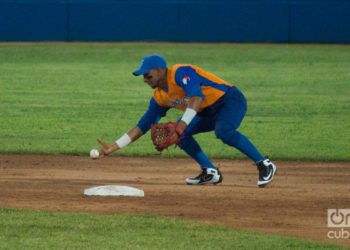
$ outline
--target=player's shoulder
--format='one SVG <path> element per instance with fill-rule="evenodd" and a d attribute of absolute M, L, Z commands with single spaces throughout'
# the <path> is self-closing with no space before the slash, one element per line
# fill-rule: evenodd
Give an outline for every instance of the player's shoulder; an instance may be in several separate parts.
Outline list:
<path fill-rule="evenodd" d="M 195 65 L 187 64 L 176 64 L 172 67 L 171 71 L 173 75 L 173 78 L 177 84 L 179 84 L 184 80 L 182 79 L 190 77 L 197 73 L 196 70 L 197 67 Z"/>
<path fill-rule="evenodd" d="M 171 70 L 174 74 L 175 75 L 184 73 L 193 72 L 191 71 L 195 72 L 195 70 L 197 67 L 197 66 L 189 64 L 176 64 L 172 66 Z"/>

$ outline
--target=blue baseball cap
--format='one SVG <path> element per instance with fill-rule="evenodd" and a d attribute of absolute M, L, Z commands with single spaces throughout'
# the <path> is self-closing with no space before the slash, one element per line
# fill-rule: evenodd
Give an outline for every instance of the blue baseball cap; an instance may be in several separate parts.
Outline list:
<path fill-rule="evenodd" d="M 145 57 L 142 60 L 139 69 L 133 72 L 133 75 L 138 76 L 148 73 L 151 70 L 157 68 L 166 68 L 166 61 L 164 57 L 160 55 L 153 54 Z"/>

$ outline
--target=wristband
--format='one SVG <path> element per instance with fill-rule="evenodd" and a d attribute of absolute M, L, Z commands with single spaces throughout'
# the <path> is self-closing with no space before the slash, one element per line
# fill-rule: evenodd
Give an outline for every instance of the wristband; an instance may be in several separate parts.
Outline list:
<path fill-rule="evenodd" d="M 190 123 L 196 115 L 197 113 L 194 109 L 190 108 L 186 108 L 186 109 L 181 119 L 181 121 L 185 122 L 188 126 Z"/>
<path fill-rule="evenodd" d="M 124 134 L 124 135 L 115 142 L 119 148 L 122 148 L 126 146 L 131 143 L 131 139 L 127 133 Z"/>

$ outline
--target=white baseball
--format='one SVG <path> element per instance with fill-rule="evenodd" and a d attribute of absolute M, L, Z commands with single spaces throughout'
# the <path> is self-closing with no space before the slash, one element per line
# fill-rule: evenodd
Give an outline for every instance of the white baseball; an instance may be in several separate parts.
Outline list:
<path fill-rule="evenodd" d="M 96 149 L 92 149 L 90 152 L 90 157 L 93 159 L 95 159 L 99 158 L 99 151 Z"/>

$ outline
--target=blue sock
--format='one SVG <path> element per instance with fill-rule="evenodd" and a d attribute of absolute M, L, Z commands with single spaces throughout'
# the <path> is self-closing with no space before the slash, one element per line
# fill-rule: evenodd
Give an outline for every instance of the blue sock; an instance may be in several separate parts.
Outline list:
<path fill-rule="evenodd" d="M 234 131 L 236 132 L 234 136 L 229 139 L 226 143 L 236 148 L 241 152 L 247 156 L 252 160 L 255 162 L 265 159 L 265 157 L 261 155 L 261 154 L 249 139 L 238 131 Z"/>
<path fill-rule="evenodd" d="M 202 169 L 207 168 L 212 168 L 217 169 L 202 150 L 199 145 L 194 139 L 193 137 L 185 137 L 181 142 L 179 146 L 182 149 L 200 165 Z"/>

